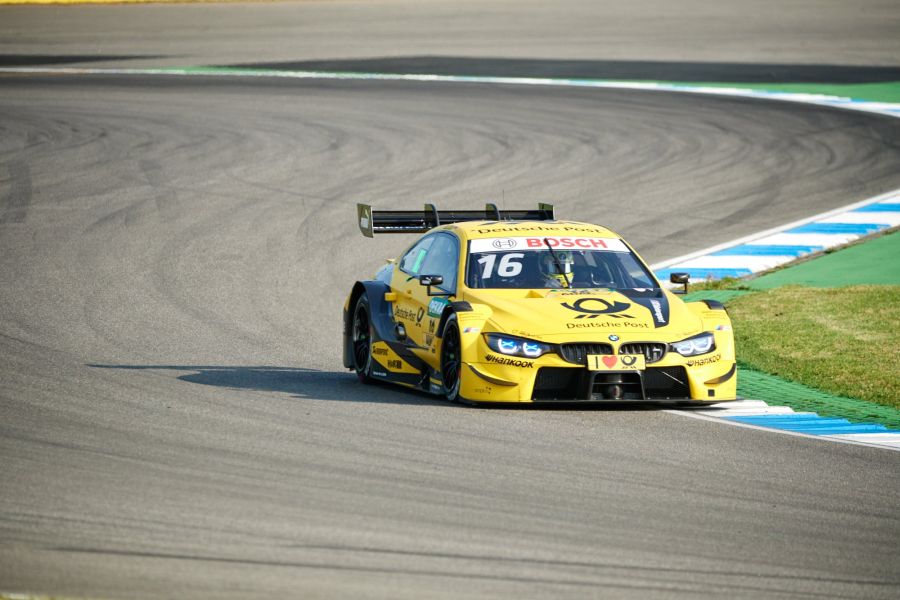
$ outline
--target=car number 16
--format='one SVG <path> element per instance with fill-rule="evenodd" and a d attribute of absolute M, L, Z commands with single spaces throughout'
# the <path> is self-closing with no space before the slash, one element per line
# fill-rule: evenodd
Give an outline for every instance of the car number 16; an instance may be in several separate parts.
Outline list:
<path fill-rule="evenodd" d="M 523 267 L 522 263 L 515 259 L 522 259 L 525 255 L 522 253 L 508 253 L 501 256 L 497 270 L 497 274 L 502 277 L 514 277 L 518 275 L 522 272 Z M 487 254 L 478 259 L 478 263 L 484 266 L 481 277 L 483 279 L 488 279 L 492 276 L 494 267 L 496 260 L 496 254 Z"/>

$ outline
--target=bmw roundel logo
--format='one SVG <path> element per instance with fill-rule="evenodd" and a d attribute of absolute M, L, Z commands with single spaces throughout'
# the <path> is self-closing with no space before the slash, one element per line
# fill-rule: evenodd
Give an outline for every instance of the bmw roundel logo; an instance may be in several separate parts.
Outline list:
<path fill-rule="evenodd" d="M 498 249 L 510 249 L 516 247 L 517 243 L 515 239 L 497 239 L 492 242 L 493 246 Z"/>
<path fill-rule="evenodd" d="M 612 334 L 613 335 L 609 335 L 608 338 L 609 340 L 614 342 L 619 340 L 619 336 Z"/>

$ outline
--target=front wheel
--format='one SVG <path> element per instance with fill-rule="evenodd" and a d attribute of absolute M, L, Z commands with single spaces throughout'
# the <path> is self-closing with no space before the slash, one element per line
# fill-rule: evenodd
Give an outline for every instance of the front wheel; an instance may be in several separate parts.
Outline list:
<path fill-rule="evenodd" d="M 372 330 L 370 317 L 371 313 L 367 297 L 364 293 L 359 298 L 354 308 L 351 337 L 353 353 L 353 366 L 359 380 L 363 383 L 370 383 L 374 380 L 370 376 L 371 371 L 372 351 Z"/>
<path fill-rule="evenodd" d="M 442 341 L 440 366 L 442 378 L 443 393 L 448 400 L 455 402 L 463 400 L 460 395 L 460 390 L 462 371 L 461 348 L 460 335 L 456 314 L 450 314 L 445 325 Z"/>

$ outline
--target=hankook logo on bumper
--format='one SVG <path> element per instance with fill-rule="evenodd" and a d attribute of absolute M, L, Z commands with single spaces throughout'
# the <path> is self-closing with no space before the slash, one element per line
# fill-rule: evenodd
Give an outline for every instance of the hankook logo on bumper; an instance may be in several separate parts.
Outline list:
<path fill-rule="evenodd" d="M 530 361 L 511 359 L 512 358 L 501 357 L 490 355 L 486 355 L 485 360 L 489 362 L 505 365 L 523 368 L 534 368 L 534 364 Z"/>

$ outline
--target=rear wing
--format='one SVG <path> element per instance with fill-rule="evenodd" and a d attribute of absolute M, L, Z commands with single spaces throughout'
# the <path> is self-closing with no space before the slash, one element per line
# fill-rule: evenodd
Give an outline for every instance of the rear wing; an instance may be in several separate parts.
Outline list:
<path fill-rule="evenodd" d="M 423 210 L 411 211 L 374 210 L 367 204 L 357 204 L 358 224 L 363 235 L 371 238 L 377 233 L 424 233 L 435 227 L 446 224 L 473 221 L 543 221 L 554 220 L 554 208 L 551 204 L 539 203 L 537 210 L 499 210 L 496 205 L 488 203 L 484 210 L 437 210 L 433 204 L 426 204 Z"/>

